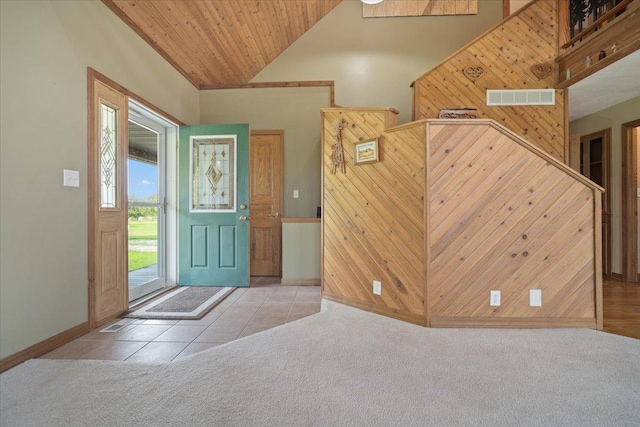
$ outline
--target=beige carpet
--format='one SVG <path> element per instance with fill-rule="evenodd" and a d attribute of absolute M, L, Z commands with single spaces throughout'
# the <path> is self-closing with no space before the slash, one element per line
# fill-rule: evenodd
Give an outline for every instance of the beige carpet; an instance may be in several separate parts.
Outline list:
<path fill-rule="evenodd" d="M 553 330 L 429 329 L 389 319 L 323 300 L 322 313 L 164 365 L 144 365 L 121 362 L 33 360 L 0 375 L 0 425 L 5 426 L 315 426 L 477 426 L 640 426 L 640 341 L 590 330 L 573 329 Z"/>

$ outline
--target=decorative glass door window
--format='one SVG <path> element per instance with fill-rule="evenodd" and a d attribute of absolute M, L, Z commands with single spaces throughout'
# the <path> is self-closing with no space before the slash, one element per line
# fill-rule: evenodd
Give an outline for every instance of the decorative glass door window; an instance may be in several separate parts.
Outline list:
<path fill-rule="evenodd" d="M 100 208 L 117 208 L 117 167 L 116 110 L 104 104 L 101 104 L 100 129 L 100 179 L 101 183 L 100 200 Z"/>
<path fill-rule="evenodd" d="M 191 136 L 190 141 L 190 172 L 191 180 L 190 197 L 191 203 L 190 212 L 236 212 L 236 165 L 237 135 L 218 135 L 216 136 Z"/>

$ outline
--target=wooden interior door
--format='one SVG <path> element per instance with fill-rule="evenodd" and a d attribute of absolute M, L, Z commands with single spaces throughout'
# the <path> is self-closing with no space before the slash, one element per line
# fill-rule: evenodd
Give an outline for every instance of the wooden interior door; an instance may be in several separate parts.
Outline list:
<path fill-rule="evenodd" d="M 610 146 L 611 134 L 611 128 L 580 137 L 580 173 L 605 189 L 602 202 L 602 253 L 603 257 L 602 266 L 604 275 L 611 275 L 612 271 L 612 254 L 611 229 L 612 225 L 611 220 L 611 204 L 610 200 L 611 184 L 611 150 Z"/>
<path fill-rule="evenodd" d="M 283 211 L 283 165 L 284 131 L 252 131 L 250 143 L 250 208 L 251 212 L 250 231 L 250 271 L 252 276 L 281 276 L 282 231 L 280 217 Z"/>
<path fill-rule="evenodd" d="M 638 255 L 640 220 L 638 216 L 640 209 L 640 174 L 640 119 L 622 125 L 622 252 L 622 274 L 624 282 L 640 283 L 640 264 Z"/>
<path fill-rule="evenodd" d="M 89 286 L 90 322 L 91 327 L 96 327 L 114 318 L 128 309 L 127 259 L 127 152 L 128 148 L 127 135 L 127 123 L 128 109 L 126 96 L 115 89 L 100 81 L 90 71 L 89 78 L 88 146 L 89 240 Z"/>

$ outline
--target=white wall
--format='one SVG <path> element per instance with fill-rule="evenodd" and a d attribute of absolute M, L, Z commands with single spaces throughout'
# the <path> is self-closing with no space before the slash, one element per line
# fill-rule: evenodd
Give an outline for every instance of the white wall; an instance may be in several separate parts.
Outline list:
<path fill-rule="evenodd" d="M 513 14 L 529 3 L 532 0 L 510 0 L 510 4 L 509 9 L 510 14 Z"/>
<path fill-rule="evenodd" d="M 87 150 L 87 65 L 93 68 L 186 123 L 199 123 L 198 91 L 190 84 L 100 1 L 24 1 L 2 0 L 0 4 L 0 174 L 0 357 L 5 357 L 61 332 L 87 321 Z M 63 168 L 80 170 L 80 189 L 61 186 Z"/>
<path fill-rule="evenodd" d="M 283 217 L 316 217 L 316 209 L 320 204 L 320 108 L 330 107 L 330 91 L 328 87 L 303 87 L 299 88 L 272 88 L 209 90 L 201 91 L 200 96 L 201 124 L 249 123 L 252 130 L 284 130 L 284 210 Z M 299 190 L 299 199 L 294 199 L 292 195 L 294 189 Z"/>
<path fill-rule="evenodd" d="M 612 182 L 611 197 L 612 219 L 612 272 L 622 274 L 622 257 L 621 223 L 622 201 L 621 195 L 622 183 L 621 158 L 622 158 L 621 145 L 621 126 L 625 123 L 640 119 L 640 96 L 632 99 L 574 121 L 570 122 L 570 134 L 586 135 L 609 128 L 611 128 L 612 139 L 611 144 L 612 156 L 611 160 Z"/>
<path fill-rule="evenodd" d="M 283 250 L 282 255 L 282 279 L 320 279 L 321 271 L 321 225 L 318 221 L 317 223 L 282 223 L 282 230 Z"/>
<path fill-rule="evenodd" d="M 340 4 L 259 73 L 252 81 L 335 80 L 336 103 L 345 106 L 393 107 L 400 110 L 399 123 L 411 121 L 413 94 L 410 84 L 455 51 L 500 21 L 502 16 L 502 1 L 480 1 L 478 15 L 421 17 L 362 18 L 361 1 L 345 0 Z M 285 129 L 285 215 L 291 217 L 315 217 L 320 201 L 320 107 L 329 106 L 326 88 L 245 89 L 202 91 L 200 97 L 201 123 L 249 122 L 253 129 Z M 300 189 L 300 199 L 292 199 L 292 189 Z"/>
<path fill-rule="evenodd" d="M 222 97 L 232 96 L 227 105 L 230 109 L 241 101 L 232 93 L 217 95 L 206 92 L 201 94 L 100 1 L 50 0 L 33 1 L 1 0 L 0 5 L 0 236 L 0 359 L 88 320 L 87 316 L 86 66 L 93 68 L 186 123 L 239 121 L 223 113 L 225 105 L 214 106 Z M 457 49 L 502 19 L 502 1 L 480 1 L 478 15 L 465 16 L 362 19 L 360 1 L 345 0 L 256 76 L 255 81 L 310 80 L 336 80 L 336 103 L 348 106 L 382 106 L 400 109 L 399 122 L 410 121 L 412 105 L 410 83 Z M 316 117 L 296 124 L 307 133 L 299 138 L 285 128 L 285 138 L 318 142 L 298 153 L 285 152 L 285 177 L 288 197 L 294 184 L 307 185 L 298 202 L 284 199 L 287 216 L 315 216 L 315 208 L 319 203 L 319 173 L 313 167 L 319 160 L 319 110 Z M 285 107 L 276 102 L 281 95 L 262 98 L 253 95 L 253 100 L 278 111 L 306 107 L 304 95 Z M 81 189 L 64 188 L 61 184 L 63 168 L 80 170 Z M 282 127 L 275 121 L 265 122 L 255 117 L 241 120 L 264 129 Z"/>
<path fill-rule="evenodd" d="M 480 1 L 478 15 L 375 18 L 362 18 L 361 1 L 344 0 L 259 73 L 252 82 L 302 80 L 336 80 L 336 103 L 341 106 L 362 107 L 393 107 L 400 111 L 398 118 L 399 124 L 410 121 L 412 116 L 413 94 L 410 84 L 455 51 L 502 20 L 502 1 Z"/>

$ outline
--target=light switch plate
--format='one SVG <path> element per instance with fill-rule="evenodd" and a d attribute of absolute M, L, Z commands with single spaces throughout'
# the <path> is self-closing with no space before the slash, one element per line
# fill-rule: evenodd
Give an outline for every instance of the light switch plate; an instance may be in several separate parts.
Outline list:
<path fill-rule="evenodd" d="M 637 188 L 637 198 L 640 198 L 640 188 Z"/>
<path fill-rule="evenodd" d="M 293 197 L 294 199 L 298 199 L 299 197 L 299 190 L 293 190 Z"/>
<path fill-rule="evenodd" d="M 79 171 L 69 170 L 64 169 L 63 172 L 63 185 L 69 187 L 79 187 Z"/>
<path fill-rule="evenodd" d="M 540 307 L 542 306 L 542 302 L 541 289 L 530 289 L 530 306 L 533 307 Z"/>

